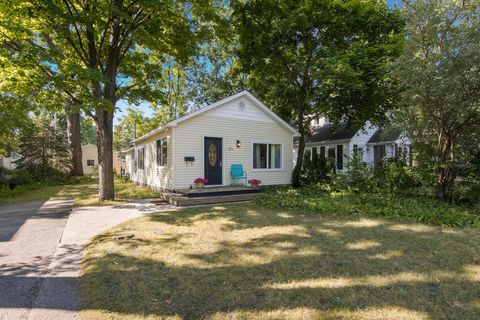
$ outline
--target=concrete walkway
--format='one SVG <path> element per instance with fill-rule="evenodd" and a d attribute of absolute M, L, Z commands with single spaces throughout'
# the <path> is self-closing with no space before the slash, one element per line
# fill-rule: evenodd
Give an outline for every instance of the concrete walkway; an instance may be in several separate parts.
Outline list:
<path fill-rule="evenodd" d="M 78 282 L 80 274 L 80 266 L 82 255 L 82 250 L 90 238 L 122 222 L 154 212 L 172 210 L 174 206 L 166 205 L 152 205 L 149 200 L 145 200 L 112 207 L 88 207 L 76 208 L 71 212 L 55 251 L 43 275 L 43 279 L 33 302 L 32 307 L 27 313 L 28 317 L 2 318 L 3 306 L 0 305 L 0 319 L 77 319 L 79 307 Z"/>

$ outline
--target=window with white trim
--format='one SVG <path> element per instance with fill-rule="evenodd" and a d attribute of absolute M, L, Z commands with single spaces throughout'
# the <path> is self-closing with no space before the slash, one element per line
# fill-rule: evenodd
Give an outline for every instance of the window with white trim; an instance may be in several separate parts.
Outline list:
<path fill-rule="evenodd" d="M 142 148 L 138 149 L 138 169 L 143 170 L 145 165 L 145 148 Z"/>
<path fill-rule="evenodd" d="M 157 165 L 162 166 L 166 166 L 167 164 L 167 149 L 168 151 L 167 144 L 167 139 L 166 137 L 156 141 L 156 152 L 157 150 L 156 161 Z"/>
<path fill-rule="evenodd" d="M 253 169 L 282 169 L 282 146 L 283 145 L 279 144 L 253 143 Z"/>

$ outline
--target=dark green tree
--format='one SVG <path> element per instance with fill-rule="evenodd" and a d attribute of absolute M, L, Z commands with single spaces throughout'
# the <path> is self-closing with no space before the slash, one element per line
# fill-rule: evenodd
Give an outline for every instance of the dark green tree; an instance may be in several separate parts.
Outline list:
<path fill-rule="evenodd" d="M 249 85 L 259 97 L 288 121 L 294 123 L 301 134 L 295 171 L 299 172 L 302 165 L 305 146 L 305 137 L 308 133 L 311 117 L 320 114 L 327 114 L 330 118 L 338 120 L 346 119 L 355 124 L 363 124 L 366 120 L 377 121 L 385 118 L 385 113 L 393 107 L 393 86 L 389 74 L 390 62 L 401 53 L 403 22 L 400 14 L 389 9 L 385 3 L 375 0 L 319 0 L 315 1 L 297 0 L 276 1 L 272 0 L 235 1 L 233 15 L 239 38 L 238 58 L 243 70 L 249 74 Z M 299 174 L 292 178 L 294 186 L 299 184 Z"/>
<path fill-rule="evenodd" d="M 19 147 L 19 151 L 20 157 L 17 161 L 18 169 L 24 172 L 36 181 L 62 177 L 70 171 L 70 165 L 67 148 L 67 141 L 64 130 L 55 124 L 51 116 L 43 114 L 34 119 L 32 125 L 22 130 Z"/>
<path fill-rule="evenodd" d="M 173 57 L 176 61 L 185 62 L 194 54 L 198 42 L 204 41 L 214 23 L 207 23 L 217 19 L 214 8 L 216 2 L 208 0 L 199 0 L 184 2 L 174 1 L 98 0 L 50 0 L 42 1 L 0 0 L 0 45 L 8 46 L 29 63 L 36 66 L 50 78 L 56 89 L 70 99 L 74 106 L 80 108 L 95 121 L 99 162 L 99 201 L 114 199 L 113 158 L 113 118 L 117 103 L 121 99 L 136 103 L 142 100 L 155 101 L 161 98 L 162 94 L 156 85 L 162 78 L 165 57 Z"/>
<path fill-rule="evenodd" d="M 404 13 L 407 20 L 405 50 L 398 63 L 399 77 L 402 91 L 401 98 L 405 108 L 398 113 L 414 140 L 414 148 L 417 152 L 419 164 L 431 165 L 435 167 L 436 179 L 435 186 L 437 198 L 444 201 L 450 200 L 459 169 L 466 163 L 473 167 L 475 166 L 475 153 L 478 152 L 480 123 L 480 1 L 439 1 L 420 1 L 404 1 Z"/>

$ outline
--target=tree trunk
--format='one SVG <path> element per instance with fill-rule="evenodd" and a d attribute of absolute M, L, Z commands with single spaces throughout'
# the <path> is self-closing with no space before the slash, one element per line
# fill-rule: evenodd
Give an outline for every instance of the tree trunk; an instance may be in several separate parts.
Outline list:
<path fill-rule="evenodd" d="M 113 162 L 113 112 L 105 110 L 98 110 L 96 114 L 97 138 L 97 143 L 99 166 L 98 164 L 99 178 L 99 201 L 114 200 L 114 185 Z"/>
<path fill-rule="evenodd" d="M 437 167 L 436 196 L 439 200 L 446 202 L 451 200 L 451 193 L 456 176 L 455 159 L 453 152 L 453 147 L 451 138 L 447 134 L 443 133 L 439 135 L 439 141 L 437 146 L 438 160 Z"/>
<path fill-rule="evenodd" d="M 301 112 L 298 117 L 297 127 L 301 135 L 299 138 L 298 148 L 297 153 L 297 162 L 292 174 L 292 186 L 295 187 L 300 187 L 301 185 L 300 177 L 301 173 L 301 167 L 302 169 L 305 147 L 305 143 L 304 116 L 302 112 Z"/>
<path fill-rule="evenodd" d="M 81 143 L 80 112 L 73 112 L 71 106 L 66 106 L 65 110 L 67 117 L 67 129 L 68 151 L 71 166 L 70 171 L 71 176 L 82 176 L 83 174 L 82 154 Z"/>

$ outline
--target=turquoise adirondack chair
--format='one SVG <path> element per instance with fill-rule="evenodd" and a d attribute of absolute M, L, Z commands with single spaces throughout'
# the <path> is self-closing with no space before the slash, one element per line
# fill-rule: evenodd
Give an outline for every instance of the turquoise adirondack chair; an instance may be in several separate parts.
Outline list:
<path fill-rule="evenodd" d="M 242 164 L 233 164 L 231 165 L 231 169 L 232 187 L 234 184 L 235 180 L 243 180 L 245 181 L 244 185 L 242 182 L 242 185 L 246 186 L 247 184 L 247 177 L 246 173 L 243 168 Z"/>

